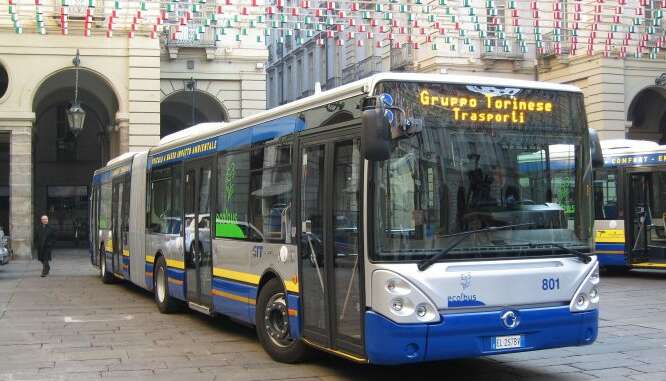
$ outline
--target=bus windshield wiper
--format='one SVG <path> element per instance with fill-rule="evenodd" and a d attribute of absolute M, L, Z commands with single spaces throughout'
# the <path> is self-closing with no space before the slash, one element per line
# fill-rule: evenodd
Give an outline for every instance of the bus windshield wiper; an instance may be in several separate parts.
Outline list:
<path fill-rule="evenodd" d="M 512 229 L 517 227 L 521 227 L 534 225 L 534 223 L 524 223 L 522 224 L 516 224 L 500 226 L 495 226 L 482 229 L 468 231 L 444 236 L 443 238 L 453 237 L 457 236 L 460 238 L 457 239 L 447 247 L 435 255 L 419 262 L 417 266 L 420 271 L 424 271 L 433 264 L 446 255 L 460 244 L 466 239 L 471 236 L 478 233 Z"/>
<path fill-rule="evenodd" d="M 589 255 L 574 249 L 568 248 L 562 245 L 555 243 L 548 243 L 551 245 L 558 248 L 563 250 L 570 254 L 571 254 L 579 258 L 582 262 L 586 264 L 590 262 L 591 261 L 591 257 Z"/>

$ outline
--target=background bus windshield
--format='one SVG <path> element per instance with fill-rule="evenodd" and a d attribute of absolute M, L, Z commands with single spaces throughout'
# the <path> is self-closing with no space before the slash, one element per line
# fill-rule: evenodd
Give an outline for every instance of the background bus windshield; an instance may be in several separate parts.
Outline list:
<path fill-rule="evenodd" d="M 421 128 L 421 132 L 393 139 L 390 159 L 374 165 L 375 260 L 416 260 L 437 254 L 457 239 L 456 233 L 496 226 L 525 224 L 517 228 L 471 235 L 447 255 L 449 259 L 546 255 L 562 252 L 552 243 L 588 251 L 591 226 L 591 197 L 582 192 L 589 192 L 589 186 L 584 186 L 583 170 L 589 166 L 588 139 L 581 94 L 532 89 L 504 88 L 484 86 L 390 82 L 378 84 L 378 94 L 382 94 L 386 103 L 405 110 L 405 118 Z M 396 121 L 401 112 L 394 109 Z"/>

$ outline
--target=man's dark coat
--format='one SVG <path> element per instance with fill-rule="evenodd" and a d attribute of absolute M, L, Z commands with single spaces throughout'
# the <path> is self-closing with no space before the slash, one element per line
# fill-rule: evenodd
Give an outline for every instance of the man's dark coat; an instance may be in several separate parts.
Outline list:
<path fill-rule="evenodd" d="M 55 240 L 55 230 L 48 225 L 41 224 L 37 230 L 37 240 L 38 260 L 42 262 L 51 260 L 51 251 L 53 247 Z"/>

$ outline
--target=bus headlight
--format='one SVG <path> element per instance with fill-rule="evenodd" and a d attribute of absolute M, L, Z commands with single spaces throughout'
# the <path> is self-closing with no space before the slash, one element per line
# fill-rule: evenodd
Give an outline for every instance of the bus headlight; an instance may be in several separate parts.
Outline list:
<path fill-rule="evenodd" d="M 599 298 L 599 291 L 598 287 L 599 281 L 599 266 L 597 261 L 591 270 L 579 287 L 574 295 L 570 304 L 570 312 L 580 312 L 592 310 L 598 308 Z"/>
<path fill-rule="evenodd" d="M 401 276 L 393 272 L 386 270 L 378 270 L 373 273 L 372 282 L 372 294 L 371 303 L 372 309 L 397 323 L 422 323 L 437 322 L 440 320 L 440 316 L 436 308 L 429 298 L 410 282 Z"/>

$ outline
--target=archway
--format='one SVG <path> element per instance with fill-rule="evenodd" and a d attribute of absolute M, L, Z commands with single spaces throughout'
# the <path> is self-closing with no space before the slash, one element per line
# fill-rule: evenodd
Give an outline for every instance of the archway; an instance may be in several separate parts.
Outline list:
<path fill-rule="evenodd" d="M 56 229 L 59 246 L 83 245 L 87 238 L 88 214 L 88 204 L 91 178 L 94 170 L 103 166 L 112 157 L 118 154 L 118 137 L 114 129 L 118 103 L 117 98 L 110 84 L 100 75 L 92 71 L 80 69 L 79 78 L 78 98 L 86 114 L 83 130 L 76 136 L 70 131 L 65 111 L 72 105 L 74 95 L 75 69 L 67 69 L 53 74 L 42 83 L 36 92 L 33 101 L 33 110 L 36 116 L 33 132 L 33 167 L 34 179 L 33 208 L 36 227 L 41 214 L 48 214 L 51 220 L 50 224 Z"/>
<path fill-rule="evenodd" d="M 160 138 L 198 123 L 228 121 L 228 115 L 224 107 L 218 99 L 205 92 L 197 90 L 193 91 L 189 90 L 175 92 L 171 94 L 161 102 L 160 109 L 161 116 L 160 127 Z"/>
<path fill-rule="evenodd" d="M 626 137 L 630 139 L 647 140 L 654 141 L 660 144 L 666 144 L 666 88 L 661 86 L 653 85 L 641 90 L 633 99 L 628 109 L 627 120 L 631 122 L 631 126 Z"/>

